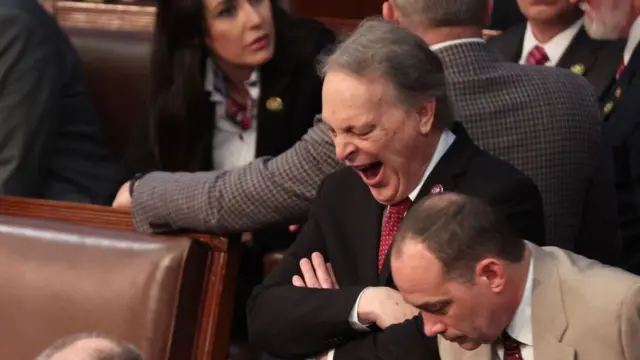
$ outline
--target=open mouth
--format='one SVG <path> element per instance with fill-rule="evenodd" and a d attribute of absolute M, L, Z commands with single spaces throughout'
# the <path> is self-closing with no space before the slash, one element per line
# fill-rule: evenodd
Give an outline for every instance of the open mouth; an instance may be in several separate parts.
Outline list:
<path fill-rule="evenodd" d="M 381 171 L 382 167 L 382 163 L 379 161 L 371 163 L 352 167 L 362 176 L 365 181 L 370 182 L 375 181 L 378 177 Z"/>

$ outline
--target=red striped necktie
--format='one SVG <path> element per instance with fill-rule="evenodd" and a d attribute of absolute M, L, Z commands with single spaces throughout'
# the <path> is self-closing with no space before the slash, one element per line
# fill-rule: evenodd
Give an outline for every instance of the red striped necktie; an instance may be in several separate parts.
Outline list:
<path fill-rule="evenodd" d="M 549 60 L 549 58 L 545 50 L 542 46 L 536 45 L 531 50 L 527 56 L 526 61 L 527 64 L 532 65 L 542 65 L 546 64 Z"/>

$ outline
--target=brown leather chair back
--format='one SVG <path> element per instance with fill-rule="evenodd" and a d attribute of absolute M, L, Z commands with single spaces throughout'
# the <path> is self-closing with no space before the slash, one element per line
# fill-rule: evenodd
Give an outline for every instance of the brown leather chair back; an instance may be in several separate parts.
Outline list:
<path fill-rule="evenodd" d="M 0 283 L 3 289 L 0 300 L 0 359 L 31 359 L 57 339 L 84 332 L 99 332 L 108 334 L 136 345 L 147 359 L 170 359 L 181 360 L 194 359 L 200 299 L 204 289 L 208 250 L 205 246 L 188 238 L 168 238 L 154 237 L 114 230 L 97 229 L 76 225 L 0 216 Z"/>
<path fill-rule="evenodd" d="M 194 360 L 227 359 L 232 309 L 240 243 L 217 237 L 193 234 L 180 237 L 165 237 L 133 233 L 130 214 L 107 207 L 0 196 L 0 283 L 2 287 L 0 308 L 0 359 L 30 359 L 57 339 L 79 332 L 103 332 L 138 346 L 149 360 Z"/>
<path fill-rule="evenodd" d="M 125 151 L 137 123 L 145 120 L 148 116 L 148 102 L 150 69 L 151 33 L 133 33 L 113 31 L 66 29 L 81 58 L 84 67 L 85 79 L 92 95 L 94 106 L 101 121 L 107 138 L 115 155 L 121 158 Z"/>

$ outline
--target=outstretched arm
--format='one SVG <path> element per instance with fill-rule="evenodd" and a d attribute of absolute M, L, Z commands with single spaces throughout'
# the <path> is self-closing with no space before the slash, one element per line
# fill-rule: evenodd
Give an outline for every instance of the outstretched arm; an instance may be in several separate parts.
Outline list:
<path fill-rule="evenodd" d="M 243 167 L 231 170 L 194 173 L 175 173 L 155 172 L 147 175 L 136 183 L 133 200 L 133 213 L 135 226 L 139 231 L 170 230 L 185 228 L 197 231 L 223 233 L 251 231 L 275 222 L 293 222 L 305 217 L 322 178 L 343 166 L 334 155 L 334 146 L 328 133 L 322 124 L 318 123 L 308 131 L 306 135 L 287 151 L 274 158 L 260 158 Z"/>

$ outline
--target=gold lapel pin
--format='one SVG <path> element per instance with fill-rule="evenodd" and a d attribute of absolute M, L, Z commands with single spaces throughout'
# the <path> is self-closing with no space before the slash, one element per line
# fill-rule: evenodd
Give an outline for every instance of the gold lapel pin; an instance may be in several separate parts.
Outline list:
<path fill-rule="evenodd" d="M 612 110 L 614 106 L 614 105 L 613 101 L 611 101 L 607 103 L 604 108 L 604 112 L 605 114 L 609 114 Z"/>
<path fill-rule="evenodd" d="M 579 75 L 583 75 L 585 71 L 585 67 L 583 64 L 579 63 L 572 65 L 570 69 L 570 70 L 575 73 Z"/>
<path fill-rule="evenodd" d="M 266 107 L 269 111 L 276 112 L 281 111 L 283 108 L 283 102 L 281 98 L 277 97 L 270 97 L 266 102 Z"/>

